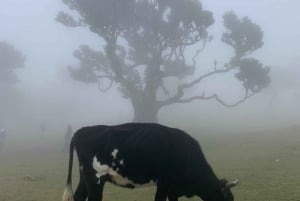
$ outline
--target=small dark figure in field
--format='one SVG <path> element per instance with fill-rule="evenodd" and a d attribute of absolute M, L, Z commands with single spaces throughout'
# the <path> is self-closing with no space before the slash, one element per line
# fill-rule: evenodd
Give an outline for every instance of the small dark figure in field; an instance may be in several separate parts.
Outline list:
<path fill-rule="evenodd" d="M 0 153 L 4 148 L 4 146 L 6 138 L 6 131 L 2 128 L 0 128 Z"/>
<path fill-rule="evenodd" d="M 222 179 L 218 179 L 205 157 L 198 142 L 185 132 L 181 130 L 164 126 L 157 124 L 134 123 L 111 126 L 102 125 L 80 128 L 74 135 L 70 144 L 70 155 L 67 182 L 63 197 L 63 201 L 87 201 L 102 201 L 102 196 L 104 185 L 107 181 L 122 187 L 133 188 L 145 185 L 153 185 L 157 186 L 155 197 L 154 201 L 178 201 L 179 197 L 184 196 L 189 197 L 196 196 L 200 197 L 203 201 L 233 201 L 234 198 L 230 188 L 238 184 L 238 180 L 231 182 Z M 78 186 L 73 197 L 71 182 L 74 150 L 76 150 L 79 162 L 80 170 L 80 178 Z"/>
<path fill-rule="evenodd" d="M 63 151 L 67 152 L 69 151 L 69 147 L 71 140 L 73 132 L 71 125 L 69 124 L 67 128 L 67 131 L 64 137 L 64 144 Z"/>

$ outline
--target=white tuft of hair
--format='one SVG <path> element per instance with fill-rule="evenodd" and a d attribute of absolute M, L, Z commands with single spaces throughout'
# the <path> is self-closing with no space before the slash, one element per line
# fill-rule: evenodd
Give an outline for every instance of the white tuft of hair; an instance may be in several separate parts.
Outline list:
<path fill-rule="evenodd" d="M 65 189 L 63 194 L 62 201 L 74 201 L 72 188 L 71 185 L 66 185 Z"/>

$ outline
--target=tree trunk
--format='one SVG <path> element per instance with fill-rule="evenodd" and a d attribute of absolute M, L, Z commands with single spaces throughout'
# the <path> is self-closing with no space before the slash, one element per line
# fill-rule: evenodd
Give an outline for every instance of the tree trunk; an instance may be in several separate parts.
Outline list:
<path fill-rule="evenodd" d="M 144 99 L 144 101 L 141 101 L 137 103 L 135 102 L 134 104 L 132 101 L 132 104 L 134 112 L 133 122 L 153 123 L 158 123 L 158 114 L 159 108 L 156 103 L 154 100 L 154 102 L 147 100 Z"/>

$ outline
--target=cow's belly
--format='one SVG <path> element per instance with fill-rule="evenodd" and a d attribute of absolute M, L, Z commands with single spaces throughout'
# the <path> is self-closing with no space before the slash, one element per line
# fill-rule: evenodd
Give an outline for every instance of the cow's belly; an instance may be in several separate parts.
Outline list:
<path fill-rule="evenodd" d="M 137 188 L 142 187 L 153 186 L 157 184 L 152 180 L 145 182 L 141 183 L 137 183 L 119 174 L 115 174 L 113 175 L 109 174 L 111 180 L 111 184 L 112 183 L 119 186 L 131 188 Z"/>
<path fill-rule="evenodd" d="M 147 179 L 146 178 L 141 180 L 140 178 L 138 182 L 133 181 L 135 180 L 135 179 L 121 174 L 120 167 L 118 167 L 114 165 L 103 164 L 98 160 L 96 156 L 93 158 L 93 162 L 92 165 L 95 171 L 96 171 L 96 175 L 95 175 L 98 179 L 98 183 L 105 177 L 109 176 L 110 182 L 116 185 L 124 187 L 132 188 L 150 186 L 156 185 L 155 181 Z"/>

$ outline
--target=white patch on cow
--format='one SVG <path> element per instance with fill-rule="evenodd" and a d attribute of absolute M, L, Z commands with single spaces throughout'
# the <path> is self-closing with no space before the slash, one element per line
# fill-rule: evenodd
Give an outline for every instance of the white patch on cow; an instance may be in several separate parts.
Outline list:
<path fill-rule="evenodd" d="M 121 186 L 125 186 L 131 184 L 129 185 L 134 185 L 134 182 L 125 177 L 124 177 L 117 172 L 118 171 L 111 170 L 109 174 L 111 177 L 112 181 L 116 184 Z"/>
<path fill-rule="evenodd" d="M 155 182 L 151 180 L 150 182 L 143 184 L 137 184 L 132 181 L 131 180 L 127 178 L 122 176 L 123 175 L 118 174 L 118 172 L 112 170 L 109 174 L 110 174 L 112 181 L 117 185 L 123 186 L 130 185 L 134 186 L 136 188 L 141 187 L 152 186 L 157 184 Z"/>
<path fill-rule="evenodd" d="M 118 149 L 114 149 L 111 154 L 112 155 L 115 160 L 116 158 L 116 156 L 118 152 Z"/>
<path fill-rule="evenodd" d="M 123 186 L 130 185 L 134 186 L 135 188 L 151 186 L 157 185 L 155 184 L 157 183 L 152 180 L 147 183 L 143 184 L 137 184 L 135 183 L 131 180 L 126 177 L 123 176 L 118 173 L 117 171 L 112 170 L 109 172 L 109 176 L 110 175 L 113 182 L 117 185 Z"/>
<path fill-rule="evenodd" d="M 114 183 L 121 186 L 131 185 L 135 187 L 139 187 L 153 185 L 156 183 L 153 181 L 148 182 L 150 183 L 142 184 L 136 184 L 132 181 L 126 177 L 125 177 L 120 174 L 119 173 L 119 169 L 114 170 L 113 168 L 105 164 L 101 164 L 100 160 L 99 162 L 96 156 L 94 156 L 92 166 L 93 164 L 93 167 L 96 171 L 96 177 L 99 179 L 97 183 L 99 184 L 100 182 L 101 177 L 108 174 L 111 178 Z M 124 161 L 122 160 L 121 159 L 120 164 L 124 164 Z"/>
<path fill-rule="evenodd" d="M 96 172 L 96 177 L 100 179 L 101 176 L 106 175 L 109 171 L 110 167 L 108 165 L 104 164 L 103 165 L 98 161 L 96 156 L 94 156 L 92 165 L 94 169 L 95 169 L 97 173 Z"/>
<path fill-rule="evenodd" d="M 83 171 L 83 166 L 81 165 L 80 167 L 80 171 Z"/>

